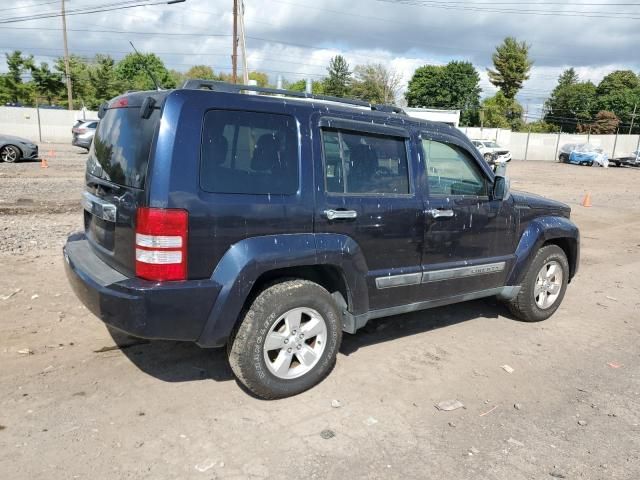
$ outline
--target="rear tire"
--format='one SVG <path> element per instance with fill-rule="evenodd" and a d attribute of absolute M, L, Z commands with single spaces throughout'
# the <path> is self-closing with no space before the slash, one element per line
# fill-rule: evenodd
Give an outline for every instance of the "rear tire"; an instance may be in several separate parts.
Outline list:
<path fill-rule="evenodd" d="M 239 382 L 258 397 L 265 399 L 282 398 L 298 394 L 320 383 L 333 370 L 342 336 L 342 324 L 339 310 L 329 292 L 318 284 L 305 280 L 289 280 L 268 287 L 257 296 L 245 314 L 228 348 L 229 363 Z"/>
<path fill-rule="evenodd" d="M 12 145 L 5 145 L 0 151 L 0 159 L 7 163 L 15 163 L 21 159 L 21 154 L 20 150 L 16 147 Z"/>
<path fill-rule="evenodd" d="M 564 251 L 556 245 L 549 245 L 540 249 L 534 258 L 526 274 L 520 290 L 517 296 L 507 304 L 512 314 L 522 321 L 535 322 L 545 320 L 554 314 L 561 304 L 565 294 L 570 272 L 568 261 Z"/>

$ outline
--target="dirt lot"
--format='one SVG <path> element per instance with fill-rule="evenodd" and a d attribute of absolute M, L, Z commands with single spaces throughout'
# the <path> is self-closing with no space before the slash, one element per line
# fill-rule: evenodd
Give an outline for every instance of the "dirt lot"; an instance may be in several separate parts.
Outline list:
<path fill-rule="evenodd" d="M 38 163 L 0 164 L 0 410 L 0 477 L 9 479 L 70 478 L 275 478 L 546 479 L 640 479 L 640 361 L 638 316 L 640 309 L 640 170 L 600 169 L 539 162 L 521 162 L 510 165 L 513 187 L 554 197 L 571 205 L 583 237 L 582 266 L 556 316 L 541 324 L 525 324 L 507 318 L 505 309 L 494 301 L 480 301 L 376 321 L 358 335 L 345 337 L 336 369 L 323 384 L 295 398 L 269 402 L 250 397 L 234 382 L 222 351 L 169 342 L 140 343 L 117 336 L 121 349 L 100 349 L 117 345 L 109 331 L 76 300 L 64 277 L 60 247 L 68 233 L 80 228 L 79 196 L 82 189 L 85 154 L 60 145 L 49 169 L 41 169 Z M 433 405 L 449 398 L 460 400 L 466 407 L 450 412 L 438 411 Z M 585 191 L 591 192 L 593 208 L 579 206 Z M 500 367 L 506 364 L 515 370 L 510 374 Z"/>

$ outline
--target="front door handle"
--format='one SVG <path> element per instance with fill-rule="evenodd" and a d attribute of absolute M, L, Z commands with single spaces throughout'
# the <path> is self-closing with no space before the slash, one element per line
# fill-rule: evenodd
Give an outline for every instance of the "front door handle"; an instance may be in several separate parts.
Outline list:
<path fill-rule="evenodd" d="M 429 209 L 431 210 L 426 210 L 426 212 L 425 213 L 433 218 L 452 218 L 454 215 L 454 211 L 450 209 Z"/>
<path fill-rule="evenodd" d="M 354 210 L 337 210 L 329 209 L 324 211 L 324 214 L 328 220 L 345 219 L 353 219 L 357 218 L 357 212 Z"/>

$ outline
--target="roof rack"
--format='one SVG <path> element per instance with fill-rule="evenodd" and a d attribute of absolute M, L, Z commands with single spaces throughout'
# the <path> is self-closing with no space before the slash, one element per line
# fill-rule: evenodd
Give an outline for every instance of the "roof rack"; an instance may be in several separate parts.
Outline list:
<path fill-rule="evenodd" d="M 402 108 L 392 105 L 378 104 L 374 104 L 361 100 L 330 96 L 312 94 L 288 90 L 248 85 L 235 84 L 219 81 L 195 79 L 191 79 L 184 82 L 181 89 L 206 89 L 219 92 L 232 93 L 240 93 L 244 91 L 248 91 L 267 94 L 298 98 L 315 99 L 317 100 L 328 101 L 362 107 L 366 107 L 376 111 L 406 115 L 406 113 Z"/>

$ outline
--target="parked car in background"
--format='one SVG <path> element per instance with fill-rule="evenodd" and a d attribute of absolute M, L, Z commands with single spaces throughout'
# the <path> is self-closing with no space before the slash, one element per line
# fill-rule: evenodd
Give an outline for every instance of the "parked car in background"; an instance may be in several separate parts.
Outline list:
<path fill-rule="evenodd" d="M 509 189 L 504 163 L 498 164 L 495 174 L 466 136 L 454 127 L 409 117 L 394 107 L 344 99 L 307 94 L 203 80 L 189 80 L 182 89 L 126 93 L 103 106 L 95 140 L 101 145 L 89 151 L 83 196 L 84 231 L 70 236 L 63 250 L 67 274 L 76 294 L 94 314 L 113 327 L 137 337 L 193 341 L 204 347 L 226 347 L 230 366 L 239 381 L 259 398 L 281 398 L 299 393 L 322 381 L 334 367 L 343 331 L 353 334 L 373 319 L 484 297 L 498 296 L 521 321 L 540 321 L 550 317 L 559 307 L 579 264 L 579 234 L 566 204 Z M 388 360 L 380 357 L 370 369 L 383 368 Z M 266 95 L 245 95 L 246 90 Z"/>
<path fill-rule="evenodd" d="M 473 144 L 480 152 L 487 163 L 491 164 L 498 163 L 510 162 L 512 158 L 511 152 L 498 144 L 494 141 L 490 140 L 471 140 Z"/>
<path fill-rule="evenodd" d="M 9 163 L 13 163 L 25 159 L 38 159 L 38 146 L 30 140 L 14 136 L 0 134 L 0 160 Z"/>
<path fill-rule="evenodd" d="M 99 120 L 77 120 L 72 129 L 73 138 L 72 141 L 72 145 L 80 147 L 89 151 Z"/>
<path fill-rule="evenodd" d="M 640 150 L 638 150 L 633 152 L 627 156 L 614 158 L 609 161 L 613 164 L 617 167 L 624 166 L 640 166 Z"/>
<path fill-rule="evenodd" d="M 589 166 L 593 166 L 594 164 L 605 167 L 608 166 L 608 155 L 600 148 L 588 143 L 572 143 L 563 145 L 560 149 L 558 158 L 561 163 L 569 163 L 577 165 Z"/>

